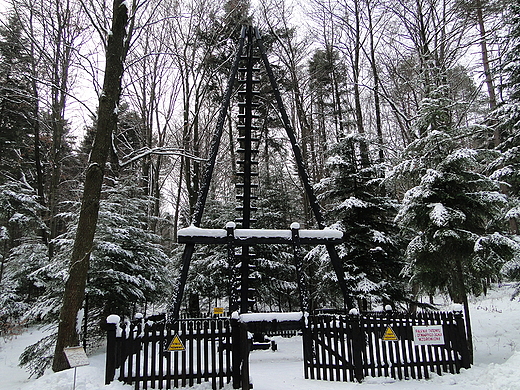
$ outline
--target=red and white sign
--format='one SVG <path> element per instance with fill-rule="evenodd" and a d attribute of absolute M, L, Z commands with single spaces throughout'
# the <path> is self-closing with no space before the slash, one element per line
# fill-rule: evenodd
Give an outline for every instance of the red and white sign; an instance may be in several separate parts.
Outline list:
<path fill-rule="evenodd" d="M 417 345 L 441 345 L 445 344 L 443 330 L 442 325 L 432 325 L 428 326 L 413 326 L 414 343 Z"/>

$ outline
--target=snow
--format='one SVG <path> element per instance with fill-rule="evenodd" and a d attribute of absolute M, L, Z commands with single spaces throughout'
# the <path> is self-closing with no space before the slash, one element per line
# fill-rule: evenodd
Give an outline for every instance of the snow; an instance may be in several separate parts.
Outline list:
<path fill-rule="evenodd" d="M 196 236 L 211 237 L 226 238 L 226 230 L 222 229 L 205 229 L 199 228 L 193 225 L 189 227 L 178 230 L 178 236 L 182 236 L 191 237 Z"/>
<path fill-rule="evenodd" d="M 285 238 L 288 240 L 292 240 L 292 234 L 291 230 L 259 229 L 234 229 L 234 236 L 236 239 L 243 240 L 250 238 Z M 228 235 L 225 229 L 206 229 L 197 227 L 193 225 L 189 227 L 178 230 L 178 236 L 187 237 L 201 237 L 224 238 Z M 302 238 L 317 238 L 340 239 L 343 237 L 343 233 L 338 230 L 327 228 L 322 230 L 299 230 L 299 236 Z M 294 222 L 291 226 L 296 226 Z"/>
<path fill-rule="evenodd" d="M 445 226 L 449 223 L 449 213 L 447 209 L 440 203 L 436 203 L 431 205 L 432 209 L 429 216 L 430 216 L 430 220 L 436 225 L 440 227 Z"/>
<path fill-rule="evenodd" d="M 275 312 L 269 313 L 247 313 L 239 315 L 239 320 L 244 323 L 251 322 L 265 321 L 269 322 L 275 320 L 279 322 L 290 321 L 300 321 L 303 316 L 303 312 L 281 312 L 283 313 Z"/>
<path fill-rule="evenodd" d="M 278 351 L 252 351 L 250 358 L 251 376 L 255 390 L 284 390 L 288 389 L 311 390 L 520 390 L 520 302 L 509 300 L 514 290 L 514 285 L 505 285 L 490 290 L 487 296 L 471 299 L 471 311 L 475 350 L 475 363 L 473 367 L 456 375 L 446 374 L 439 376 L 432 374 L 431 380 L 411 380 L 401 381 L 388 378 L 366 378 L 363 383 L 330 382 L 304 379 L 301 338 L 295 337 L 289 339 L 276 337 Z M 58 373 L 48 372 L 39 379 L 29 378 L 27 373 L 17 366 L 18 357 L 24 347 L 41 338 L 44 332 L 31 328 L 11 338 L 0 339 L 0 390 L 72 390 L 74 368 Z M 104 386 L 104 350 L 95 351 L 89 358 L 90 365 L 77 368 L 76 390 L 130 390 L 135 388 L 115 381 L 108 386 Z M 209 390 L 211 385 L 207 383 L 191 388 L 195 390 Z M 441 304 L 443 299 L 436 297 L 436 303 Z M 445 308 L 451 308 L 450 303 L 445 301 Z M 224 390 L 231 390 L 233 386 L 229 385 Z"/>
<path fill-rule="evenodd" d="M 112 314 L 107 317 L 106 322 L 110 324 L 118 324 L 120 321 L 120 317 L 117 315 Z"/>
<path fill-rule="evenodd" d="M 79 334 L 81 334 L 83 321 L 84 319 L 84 308 L 81 308 L 78 312 L 76 318 L 76 332 Z"/>
<path fill-rule="evenodd" d="M 370 205 L 368 203 L 356 198 L 351 196 L 351 197 L 343 201 L 337 208 L 340 209 L 345 209 L 362 208 L 366 208 Z"/>
<path fill-rule="evenodd" d="M 517 220 L 520 216 L 520 206 L 516 206 L 509 210 L 506 215 L 505 218 L 510 219 L 516 218 Z"/>

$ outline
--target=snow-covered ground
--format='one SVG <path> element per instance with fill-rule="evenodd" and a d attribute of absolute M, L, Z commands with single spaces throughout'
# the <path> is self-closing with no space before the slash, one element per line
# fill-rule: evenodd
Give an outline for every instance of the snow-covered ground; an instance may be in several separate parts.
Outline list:
<path fill-rule="evenodd" d="M 429 380 L 416 380 L 398 381 L 387 378 L 368 378 L 362 383 L 329 382 L 303 379 L 303 368 L 301 338 L 297 337 L 289 339 L 277 338 L 278 351 L 254 351 L 251 355 L 251 374 L 255 390 L 297 389 L 302 390 L 382 390 L 411 390 L 415 389 L 438 390 L 520 390 L 520 302 L 509 300 L 512 293 L 512 287 L 507 285 L 491 290 L 486 297 L 474 298 L 471 310 L 475 349 L 475 363 L 473 367 L 457 375 L 434 376 Z M 0 390 L 69 390 L 73 388 L 74 368 L 57 374 L 51 372 L 36 380 L 29 378 L 27 373 L 17 366 L 18 357 L 25 346 L 31 344 L 41 336 L 42 331 L 32 330 L 7 340 L 0 340 Z M 76 390 L 129 390 L 134 387 L 115 382 L 108 386 L 104 386 L 104 356 L 102 352 L 90 357 L 90 365 L 76 368 Z M 209 384 L 203 384 L 190 389 L 199 390 L 211 389 Z"/>

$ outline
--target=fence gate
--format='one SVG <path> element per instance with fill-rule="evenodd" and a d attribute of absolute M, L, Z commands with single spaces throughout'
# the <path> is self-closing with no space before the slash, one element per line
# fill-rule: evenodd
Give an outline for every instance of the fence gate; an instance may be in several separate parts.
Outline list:
<path fill-rule="evenodd" d="M 309 317 L 304 330 L 304 354 L 305 378 L 341 381 L 361 381 L 365 376 L 380 377 L 392 377 L 398 379 L 416 379 L 429 378 L 430 372 L 435 372 L 440 375 L 444 372 L 457 373 L 463 368 L 470 368 L 470 360 L 462 313 L 439 312 L 411 314 L 389 313 L 369 313 L 358 315 L 314 315 Z"/>
<path fill-rule="evenodd" d="M 163 321 L 151 323 L 140 320 L 125 324 L 123 330 L 115 324 L 108 324 L 106 375 L 106 385 L 115 379 L 118 370 L 117 379 L 128 384 L 134 384 L 136 389 L 158 388 L 165 389 L 190 386 L 204 382 L 211 382 L 213 390 L 221 388 L 231 381 L 232 352 L 230 347 L 231 343 L 231 319 L 191 319 L 189 320 L 178 320 L 168 324 Z"/>

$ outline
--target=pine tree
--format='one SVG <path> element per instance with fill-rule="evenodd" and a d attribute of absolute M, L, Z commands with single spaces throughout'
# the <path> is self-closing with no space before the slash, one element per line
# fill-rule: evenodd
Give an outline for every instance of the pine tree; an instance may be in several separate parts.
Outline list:
<path fill-rule="evenodd" d="M 80 335 L 88 340 L 90 345 L 98 343 L 104 336 L 100 331 L 100 326 L 111 313 L 132 318 L 136 311 L 145 313 L 152 305 L 160 305 L 168 295 L 172 272 L 168 266 L 170 260 L 160 242 L 160 237 L 148 230 L 149 218 L 147 212 L 150 200 L 141 195 L 139 189 L 134 188 L 131 181 L 125 185 L 123 180 L 117 186 L 104 188 L 100 209 L 99 220 L 92 251 L 86 291 L 88 302 L 88 312 L 82 314 L 88 317 L 88 335 Z M 40 293 L 24 314 L 26 318 L 38 318 L 42 324 L 56 324 L 63 294 L 64 282 L 68 276 L 68 261 L 76 229 L 78 214 L 76 210 L 61 216 L 69 221 L 68 231 L 54 240 L 56 252 L 50 264 L 42 265 L 30 274 L 42 278 Z M 29 347 L 23 354 L 21 360 L 34 374 L 41 375 L 51 362 L 56 334 Z"/>
<path fill-rule="evenodd" d="M 364 167 L 358 154 L 358 137 L 350 136 L 343 139 L 334 146 L 327 161 L 327 167 L 330 173 L 328 177 L 318 184 L 319 198 L 327 207 L 327 216 L 329 223 L 344 232 L 344 243 L 339 246 L 338 250 L 343 261 L 349 287 L 359 301 L 361 308 L 365 310 L 374 305 L 386 303 L 399 303 L 405 301 L 404 283 L 399 275 L 403 265 L 400 259 L 402 245 L 393 219 L 397 211 L 397 204 L 386 195 L 379 179 L 381 166 L 375 165 Z M 324 258 L 323 248 L 316 248 L 310 255 L 316 263 L 317 273 L 313 277 L 320 282 L 316 287 L 321 289 L 317 298 L 322 300 L 321 304 L 327 304 L 324 300 L 330 295 L 328 290 L 336 281 Z"/>
<path fill-rule="evenodd" d="M 407 192 L 403 201 L 403 207 L 396 218 L 402 227 L 415 231 L 415 236 L 408 245 L 406 256 L 408 264 L 406 271 L 412 282 L 420 285 L 424 292 L 432 294 L 438 291 L 448 293 L 454 302 L 462 303 L 465 309 L 468 337 L 471 343 L 471 331 L 468 304 L 468 294 L 480 294 L 485 291 L 490 280 L 498 275 L 501 266 L 511 253 L 510 241 L 498 232 L 489 231 L 489 226 L 499 214 L 505 202 L 505 197 L 499 193 L 499 184 L 480 173 L 486 152 L 469 149 L 456 149 L 422 176 L 420 184 Z"/>
<path fill-rule="evenodd" d="M 288 179 L 292 172 L 286 172 L 283 166 L 287 151 L 280 145 L 276 145 L 274 140 L 265 139 L 264 142 L 269 143 L 270 147 L 264 150 L 263 158 L 269 150 L 269 163 L 261 164 L 261 174 L 257 202 L 258 210 L 255 214 L 256 221 L 255 226 L 267 229 L 289 229 L 292 222 L 303 222 L 305 217 L 302 211 L 302 207 L 298 208 L 303 202 L 301 195 Z M 256 293 L 257 309 L 264 310 L 294 311 L 299 309 L 299 293 L 297 287 L 297 278 L 292 246 L 288 245 L 257 245 L 254 250 L 256 255 L 255 268 L 251 276 L 255 279 L 254 286 Z"/>
<path fill-rule="evenodd" d="M 505 81 L 503 88 L 507 99 L 491 115 L 496 122 L 503 142 L 496 148 L 500 154 L 490 167 L 494 170 L 492 177 L 502 182 L 502 189 L 508 196 L 508 204 L 505 210 L 505 218 L 509 223 L 509 230 L 512 239 L 520 245 L 519 230 L 520 210 L 520 87 L 520 3 L 516 1 L 511 1 L 506 13 L 509 30 L 507 35 L 509 42 L 509 50 L 505 53 L 502 71 Z M 517 256 L 505 264 L 502 271 L 506 276 L 516 280 L 520 280 L 520 262 Z M 520 295 L 520 285 L 515 294 Z"/>
<path fill-rule="evenodd" d="M 46 282 L 46 277 L 36 271 L 48 264 L 47 249 L 38 232 L 46 228 L 42 216 L 45 210 L 38 201 L 38 197 L 33 189 L 25 183 L 11 181 L 0 185 L 0 243 L 1 247 L 0 258 L 0 332 L 11 324 L 23 321 L 24 316 L 37 299 L 43 290 Z"/>
<path fill-rule="evenodd" d="M 33 100 L 30 80 L 30 58 L 26 49 L 28 45 L 22 34 L 22 26 L 19 18 L 12 13 L 8 15 L 7 24 L 0 28 L 0 170 L 0 182 L 4 182 L 10 178 L 17 180 L 24 176 L 30 177 L 29 171 L 30 163 L 34 160 L 31 154 L 32 146 L 31 133 L 33 117 L 31 119 Z"/>
<path fill-rule="evenodd" d="M 212 306 L 216 301 L 225 300 L 229 297 L 229 288 L 230 274 L 226 247 L 222 245 L 198 245 L 191 261 L 186 289 L 187 296 L 189 296 L 188 310 L 190 316 L 199 316 L 206 307 L 210 311 Z M 201 224 L 204 228 L 223 229 L 227 222 L 235 220 L 235 204 L 215 197 L 208 197 L 203 220 Z M 181 251 L 178 255 L 174 254 L 172 257 L 181 259 Z M 201 307 L 201 303 L 208 305 Z M 182 251 L 183 248 L 178 248 Z"/>

